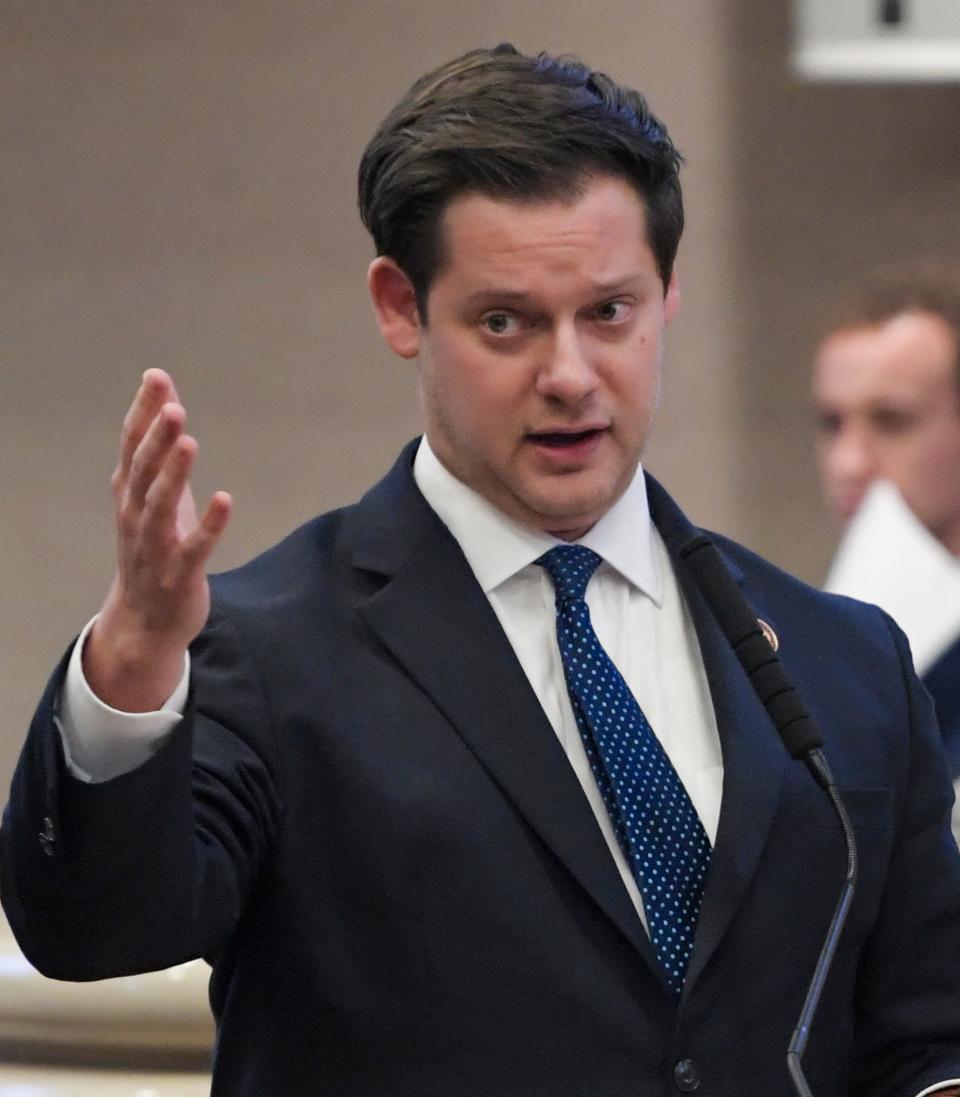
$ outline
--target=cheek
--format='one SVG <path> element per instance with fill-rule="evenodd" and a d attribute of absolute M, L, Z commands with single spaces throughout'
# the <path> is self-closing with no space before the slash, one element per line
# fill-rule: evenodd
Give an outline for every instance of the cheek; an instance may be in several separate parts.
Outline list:
<path fill-rule="evenodd" d="M 620 348 L 613 354 L 609 348 L 603 348 L 594 358 L 594 367 L 602 388 L 622 405 L 640 409 L 652 406 L 656 401 L 660 380 L 660 371 L 642 344 L 631 349 Z"/>
<path fill-rule="evenodd" d="M 833 469 L 835 445 L 831 439 L 819 435 L 815 441 L 814 450 L 814 455 L 821 473 L 825 477 L 829 477 Z"/>
<path fill-rule="evenodd" d="M 490 359 L 489 355 L 471 354 L 460 348 L 455 357 L 450 353 L 435 355 L 421 373 L 421 385 L 427 406 L 453 430 L 462 436 L 483 436 L 492 442 L 506 431 L 521 407 L 522 394 L 519 382 L 520 370 L 512 368 L 514 364 Z"/>
<path fill-rule="evenodd" d="M 900 489 L 911 508 L 925 521 L 934 521 L 946 502 L 956 495 L 960 481 L 960 437 L 955 439 L 943 433 L 930 433 L 915 438 L 899 447 L 889 446 L 886 459 L 886 474 Z"/>
<path fill-rule="evenodd" d="M 960 469 L 960 432 L 942 429 L 937 431 L 931 431 L 916 439 L 912 454 L 912 466 L 918 478 L 930 481 L 931 485 L 954 479 Z"/>

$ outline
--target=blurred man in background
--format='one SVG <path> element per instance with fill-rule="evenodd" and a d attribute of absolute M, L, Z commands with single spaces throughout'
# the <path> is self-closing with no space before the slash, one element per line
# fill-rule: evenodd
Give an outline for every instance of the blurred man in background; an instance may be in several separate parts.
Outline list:
<path fill-rule="evenodd" d="M 879 603 L 896 617 L 910 637 L 918 669 L 934 699 L 955 781 L 960 775 L 960 268 L 917 264 L 877 270 L 846 296 L 830 321 L 814 357 L 813 390 L 819 425 L 818 458 L 827 503 L 848 529 L 826 586 Z"/>

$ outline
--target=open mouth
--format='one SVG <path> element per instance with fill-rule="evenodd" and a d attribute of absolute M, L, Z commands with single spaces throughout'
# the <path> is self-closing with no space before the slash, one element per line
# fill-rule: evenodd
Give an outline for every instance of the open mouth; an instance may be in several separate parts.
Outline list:
<path fill-rule="evenodd" d="M 603 433 L 599 428 L 594 428 L 577 432 L 564 431 L 560 432 L 550 432 L 532 433 L 529 437 L 538 444 L 552 448 L 565 448 L 578 445 L 591 440 Z"/>

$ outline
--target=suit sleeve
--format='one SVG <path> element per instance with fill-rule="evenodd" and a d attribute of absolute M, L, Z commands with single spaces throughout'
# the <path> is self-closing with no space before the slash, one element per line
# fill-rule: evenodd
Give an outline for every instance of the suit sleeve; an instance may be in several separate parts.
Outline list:
<path fill-rule="evenodd" d="M 960 854 L 951 834 L 950 819 L 953 794 L 930 699 L 913 672 L 909 650 L 901 631 L 888 619 L 899 657 L 907 698 L 910 740 L 906 779 L 898 795 L 896 827 L 883 902 L 860 963 L 856 1007 L 859 1069 L 851 1092 L 857 1097 L 912 1097 L 927 1087 L 960 1076 Z"/>
<path fill-rule="evenodd" d="M 253 664 L 229 619 L 214 617 L 192 649 L 193 681 L 183 721 L 150 759 L 136 769 L 103 783 L 89 784 L 75 779 L 66 768 L 54 716 L 56 699 L 66 667 L 66 658 L 53 676 L 36 713 L 16 770 L 0 836 L 0 891 L 11 927 L 28 960 L 50 977 L 77 980 L 99 979 L 166 967 L 202 955 L 213 962 L 225 946 L 270 848 L 282 814 L 281 784 L 267 700 Z"/>

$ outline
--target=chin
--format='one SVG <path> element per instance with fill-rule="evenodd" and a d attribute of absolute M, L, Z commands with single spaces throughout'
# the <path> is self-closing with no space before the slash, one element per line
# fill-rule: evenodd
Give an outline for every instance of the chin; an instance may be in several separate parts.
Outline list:
<path fill-rule="evenodd" d="M 580 536 L 595 524 L 611 507 L 618 496 L 612 495 L 608 498 L 592 496 L 588 499 L 573 499 L 568 495 L 561 497 L 554 495 L 549 498 L 540 498 L 536 500 L 528 500 L 528 508 L 538 528 L 557 536 L 572 534 L 575 538 Z"/>

